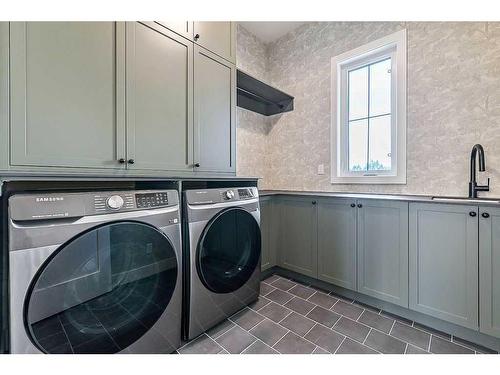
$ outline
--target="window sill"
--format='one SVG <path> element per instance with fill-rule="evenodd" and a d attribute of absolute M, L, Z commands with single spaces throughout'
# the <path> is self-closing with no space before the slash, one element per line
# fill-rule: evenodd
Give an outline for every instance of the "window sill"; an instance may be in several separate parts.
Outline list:
<path fill-rule="evenodd" d="M 358 177 L 350 176 L 339 176 L 331 178 L 331 184 L 375 184 L 398 185 L 407 185 L 406 176 L 362 176 Z"/>

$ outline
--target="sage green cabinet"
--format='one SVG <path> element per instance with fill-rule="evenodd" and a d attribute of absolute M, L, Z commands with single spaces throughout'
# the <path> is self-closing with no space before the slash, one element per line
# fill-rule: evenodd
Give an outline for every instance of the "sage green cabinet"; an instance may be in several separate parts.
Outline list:
<path fill-rule="evenodd" d="M 408 202 L 362 199 L 357 201 L 358 212 L 357 225 L 357 243 L 358 253 L 357 269 L 358 281 L 357 290 L 367 295 L 408 308 Z"/>
<path fill-rule="evenodd" d="M 356 210 L 354 200 L 350 199 L 318 199 L 317 210 L 317 226 L 318 279 L 349 289 L 356 290 Z"/>
<path fill-rule="evenodd" d="M 194 41 L 199 45 L 213 52 L 219 56 L 233 63 L 236 63 L 236 24 L 233 22 L 194 22 L 193 29 Z"/>
<path fill-rule="evenodd" d="M 414 203 L 410 205 L 409 224 L 410 231 L 409 244 L 410 255 L 409 270 L 409 305 L 411 309 L 472 329 L 478 329 L 478 207 L 462 205 L 451 205 L 428 203 Z"/>
<path fill-rule="evenodd" d="M 127 127 L 127 160 L 135 161 L 127 165 L 127 169 L 151 170 L 191 171 L 193 167 L 193 105 L 193 43 L 154 23 L 127 22 L 126 27 L 126 89 Z"/>
<path fill-rule="evenodd" d="M 260 217 L 261 239 L 261 270 L 266 270 L 276 265 L 276 245 L 275 236 L 276 232 L 275 227 L 275 219 L 274 217 L 275 213 L 274 204 L 271 196 L 260 197 Z"/>
<path fill-rule="evenodd" d="M 315 199 L 287 197 L 282 197 L 277 202 L 277 206 L 279 210 L 279 242 L 278 246 L 279 262 L 279 266 L 311 277 L 317 277 L 317 226 L 316 203 Z"/>
<path fill-rule="evenodd" d="M 236 70 L 235 66 L 212 53 L 195 45 L 194 58 L 194 153 L 195 171 L 202 172 L 235 172 L 236 162 L 236 125 L 235 111 L 236 103 Z"/>
<path fill-rule="evenodd" d="M 12 22 L 10 26 L 10 165 L 17 166 L 114 168 L 125 168 L 117 160 L 125 157 L 124 91 L 124 59 L 125 49 L 124 24 L 112 22 Z"/>
<path fill-rule="evenodd" d="M 500 209 L 491 207 L 480 208 L 479 227 L 479 285 L 480 331 L 486 334 L 498 337 L 500 338 Z"/>

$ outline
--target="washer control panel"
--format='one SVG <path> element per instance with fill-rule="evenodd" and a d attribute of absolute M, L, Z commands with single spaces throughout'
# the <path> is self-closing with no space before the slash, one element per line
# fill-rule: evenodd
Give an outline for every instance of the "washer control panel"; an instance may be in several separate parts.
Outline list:
<path fill-rule="evenodd" d="M 153 193 L 138 193 L 135 195 L 136 203 L 137 208 L 143 208 L 160 207 L 167 206 L 169 202 L 168 199 L 168 192 L 155 192 Z"/>

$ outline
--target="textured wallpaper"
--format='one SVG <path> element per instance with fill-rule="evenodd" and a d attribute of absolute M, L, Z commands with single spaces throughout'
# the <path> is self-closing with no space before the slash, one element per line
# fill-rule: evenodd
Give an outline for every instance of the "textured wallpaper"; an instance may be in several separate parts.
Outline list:
<path fill-rule="evenodd" d="M 250 116 L 239 109 L 238 145 L 245 144 L 238 151 L 243 171 L 263 177 L 261 187 L 276 189 L 398 193 L 440 195 L 466 195 L 468 190 L 470 148 L 476 143 L 484 144 L 487 172 L 478 174 L 480 184 L 491 176 L 491 191 L 482 195 L 500 196 L 500 23 L 413 23 L 363 22 L 324 22 L 305 24 L 266 47 L 240 26 L 238 36 L 238 66 L 252 73 L 251 69 L 262 71 L 267 80 L 295 97 L 295 108 L 293 112 L 264 119 L 260 115 Z M 330 184 L 330 125 L 331 117 L 330 92 L 331 88 L 330 59 L 334 56 L 394 32 L 406 27 L 408 36 L 407 185 L 334 185 Z M 325 175 L 317 175 L 317 164 L 325 164 Z M 266 157 L 255 158 L 254 150 L 264 150 Z M 252 136 L 250 128 L 259 134 L 253 138 L 246 138 Z M 245 160 L 253 158 L 251 165 Z"/>

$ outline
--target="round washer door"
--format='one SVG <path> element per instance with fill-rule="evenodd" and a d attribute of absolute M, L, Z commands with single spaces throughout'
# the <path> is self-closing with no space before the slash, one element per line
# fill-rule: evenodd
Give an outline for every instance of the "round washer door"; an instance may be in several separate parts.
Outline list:
<path fill-rule="evenodd" d="M 230 208 L 217 214 L 207 225 L 200 239 L 197 250 L 197 268 L 199 276 L 205 287 L 216 293 L 228 293 L 237 290 L 247 282 L 259 264 L 261 249 L 261 235 L 259 225 L 253 216 L 246 210 L 239 208 Z"/>
<path fill-rule="evenodd" d="M 24 319 L 27 332 L 34 345 L 44 353 L 116 353 L 128 347 L 141 338 L 156 323 L 167 307 L 175 289 L 178 271 L 176 254 L 170 241 L 163 233 L 150 225 L 129 221 L 121 221 L 94 228 L 77 236 L 60 247 L 43 263 L 29 287 L 24 306 Z"/>

